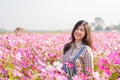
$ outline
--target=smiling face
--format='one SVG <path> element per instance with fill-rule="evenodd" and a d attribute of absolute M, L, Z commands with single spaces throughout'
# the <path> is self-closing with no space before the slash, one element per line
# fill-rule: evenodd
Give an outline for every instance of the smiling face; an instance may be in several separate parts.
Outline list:
<path fill-rule="evenodd" d="M 77 27 L 74 32 L 75 42 L 83 41 L 81 40 L 84 38 L 85 34 L 85 30 L 84 25 L 81 25 Z"/>

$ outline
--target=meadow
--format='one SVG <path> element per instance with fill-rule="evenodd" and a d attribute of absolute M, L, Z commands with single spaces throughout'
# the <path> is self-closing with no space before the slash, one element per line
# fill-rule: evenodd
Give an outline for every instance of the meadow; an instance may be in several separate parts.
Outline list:
<path fill-rule="evenodd" d="M 25 33 L 18 35 L 13 34 L 15 33 L 8 34 L 10 33 L 3 33 L 5 34 L 0 34 L 0 80 L 67 80 L 67 79 L 66 75 L 62 69 L 61 57 L 62 57 L 63 50 L 64 44 L 70 41 L 71 40 L 71 36 L 70 33 Z M 94 80 L 120 80 L 120 32 L 93 32 L 92 35 L 94 50 L 93 48 L 94 62 L 94 76 L 93 74 Z M 78 73 L 78 75 L 73 77 L 73 80 L 82 80 L 84 79 L 88 77 L 82 74 L 83 73 Z"/>

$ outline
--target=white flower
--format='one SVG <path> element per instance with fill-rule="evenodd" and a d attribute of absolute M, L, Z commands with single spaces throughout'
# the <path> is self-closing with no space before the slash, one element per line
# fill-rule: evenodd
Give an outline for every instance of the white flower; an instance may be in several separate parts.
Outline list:
<path fill-rule="evenodd" d="M 22 56 L 20 52 L 17 52 L 15 58 L 19 61 L 20 61 Z"/>
<path fill-rule="evenodd" d="M 63 65 L 63 64 L 58 61 L 54 62 L 53 64 L 56 68 L 57 70 L 61 70 L 61 69 Z"/>
<path fill-rule="evenodd" d="M 0 49 L 0 54 L 4 54 L 3 53 Z"/>
<path fill-rule="evenodd" d="M 46 67 L 47 72 L 48 71 L 54 71 L 55 69 L 53 66 L 49 65 Z"/>

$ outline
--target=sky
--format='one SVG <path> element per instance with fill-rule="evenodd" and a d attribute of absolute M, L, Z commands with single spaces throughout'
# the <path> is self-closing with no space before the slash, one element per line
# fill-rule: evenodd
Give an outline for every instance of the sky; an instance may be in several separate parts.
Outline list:
<path fill-rule="evenodd" d="M 72 29 L 76 22 L 83 19 L 89 22 L 89 23 L 94 22 L 95 17 L 103 17 L 101 18 L 105 21 L 105 25 L 115 24 L 119 24 L 120 22 L 120 9 L 119 11 L 120 5 L 120 0 L 0 0 L 0 27 L 2 27 L 6 29 L 7 30 L 13 30 L 17 27 L 23 27 L 24 29 L 31 30 L 61 30 Z"/>

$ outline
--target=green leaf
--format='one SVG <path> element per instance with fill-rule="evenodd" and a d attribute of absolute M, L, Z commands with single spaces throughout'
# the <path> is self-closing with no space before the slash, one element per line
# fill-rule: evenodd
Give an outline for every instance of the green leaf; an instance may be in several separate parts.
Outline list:
<path fill-rule="evenodd" d="M 8 63 L 8 67 L 14 69 L 14 65 L 9 62 Z"/>
<path fill-rule="evenodd" d="M 104 72 L 100 70 L 99 72 L 100 76 L 101 77 L 102 77 L 103 73 Z"/>
<path fill-rule="evenodd" d="M 118 73 L 112 73 L 111 78 L 110 76 L 109 80 L 117 80 L 117 79 L 119 75 Z"/>
<path fill-rule="evenodd" d="M 98 66 L 96 65 L 94 65 L 94 70 L 95 72 L 98 71 Z"/>
<path fill-rule="evenodd" d="M 9 68 L 14 69 L 14 65 L 9 62 L 8 62 L 4 64 L 3 65 L 4 68 Z"/>
<path fill-rule="evenodd" d="M 8 70 L 9 79 L 12 80 L 14 80 L 14 77 L 12 75 L 12 71 Z"/>

